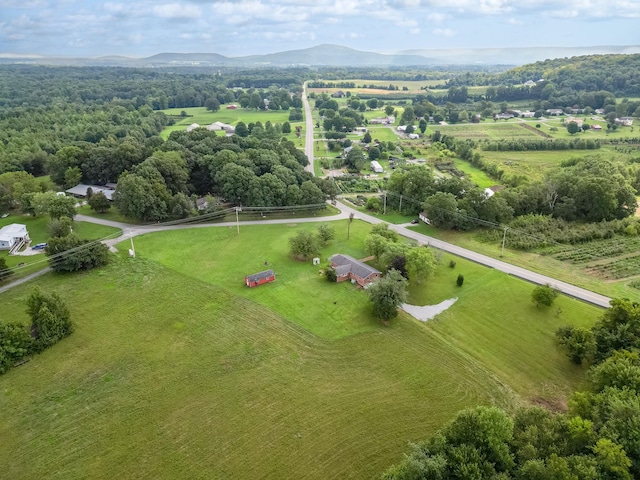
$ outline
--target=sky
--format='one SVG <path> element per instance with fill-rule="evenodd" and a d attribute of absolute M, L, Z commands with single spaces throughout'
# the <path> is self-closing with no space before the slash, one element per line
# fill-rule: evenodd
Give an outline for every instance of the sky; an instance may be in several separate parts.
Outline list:
<path fill-rule="evenodd" d="M 388 53 L 416 49 L 533 47 L 565 47 L 640 44 L 640 0 L 232 0 L 0 0 L 0 53 L 77 57 L 112 55 L 144 57 L 164 52 L 195 53 L 217 53 L 232 57 L 300 49 L 322 44 L 338 44 L 361 50 Z"/>

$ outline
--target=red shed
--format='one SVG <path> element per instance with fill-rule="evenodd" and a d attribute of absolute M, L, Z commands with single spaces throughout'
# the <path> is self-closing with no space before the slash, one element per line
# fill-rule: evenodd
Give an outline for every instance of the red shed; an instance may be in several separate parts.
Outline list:
<path fill-rule="evenodd" d="M 275 280 L 275 274 L 273 270 L 270 269 L 251 275 L 245 277 L 245 283 L 248 287 L 252 288 L 259 285 L 272 282 Z"/>

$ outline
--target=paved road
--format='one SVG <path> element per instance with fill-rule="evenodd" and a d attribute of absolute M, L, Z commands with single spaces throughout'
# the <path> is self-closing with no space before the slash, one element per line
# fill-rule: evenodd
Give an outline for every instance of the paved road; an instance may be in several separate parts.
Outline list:
<path fill-rule="evenodd" d="M 307 96 L 307 82 L 305 82 L 303 86 L 302 102 L 305 110 L 306 126 L 305 154 L 308 156 L 309 164 L 304 168 L 314 176 L 314 126 L 312 114 L 309 102 Z"/>
<path fill-rule="evenodd" d="M 389 224 L 390 228 L 408 238 L 415 240 L 420 244 L 425 244 L 498 270 L 536 284 L 549 284 L 568 295 L 594 305 L 606 308 L 609 307 L 610 298 L 550 277 L 545 276 L 437 239 L 408 229 L 406 225 L 399 225 Z M 166 226 L 160 225 L 134 225 L 106 220 L 77 214 L 76 220 L 96 223 L 122 229 L 123 235 L 103 242 L 110 247 L 127 239 L 143 234 L 167 230 L 175 230 L 189 228 L 229 227 L 237 227 L 236 222 L 186 224 Z M 247 225 L 304 223 L 345 219 L 353 212 L 354 217 L 373 224 L 387 222 L 359 211 L 341 202 L 337 203 L 342 212 L 334 216 L 320 217 L 245 221 L 240 222 L 240 227 Z M 0 292 L 47 272 L 43 270 L 5 286 L 0 291 Z"/>
<path fill-rule="evenodd" d="M 50 267 L 47 267 L 34 273 L 28 275 L 20 279 L 14 281 L 4 286 L 0 287 L 0 293 L 9 290 L 9 289 L 29 281 L 33 279 L 51 271 Z"/>
<path fill-rule="evenodd" d="M 585 289 L 531 271 L 463 248 L 408 229 L 406 225 L 397 225 L 389 224 L 390 229 L 397 231 L 402 236 L 415 240 L 420 244 L 425 244 L 473 261 L 539 285 L 549 284 L 555 288 L 568 295 L 594 305 L 607 308 L 611 299 L 607 297 Z M 370 223 L 387 223 L 382 220 L 358 211 L 339 201 L 339 206 L 343 212 L 354 213 L 355 217 Z"/>

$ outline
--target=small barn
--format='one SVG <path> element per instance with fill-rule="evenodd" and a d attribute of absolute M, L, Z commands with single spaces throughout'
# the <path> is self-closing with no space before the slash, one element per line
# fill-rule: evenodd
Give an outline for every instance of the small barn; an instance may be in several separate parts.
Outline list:
<path fill-rule="evenodd" d="M 245 284 L 250 288 L 275 281 L 275 274 L 273 270 L 269 269 L 255 274 L 249 275 L 245 277 Z"/>

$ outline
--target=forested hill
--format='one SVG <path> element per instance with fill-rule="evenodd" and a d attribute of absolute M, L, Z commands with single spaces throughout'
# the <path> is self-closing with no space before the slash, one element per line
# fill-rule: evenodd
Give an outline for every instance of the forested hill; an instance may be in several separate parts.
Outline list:
<path fill-rule="evenodd" d="M 640 95 L 640 53 L 629 55 L 595 55 L 553 59 L 537 62 L 514 68 L 505 72 L 496 74 L 478 73 L 469 73 L 458 76 L 449 82 L 449 86 L 498 85 L 519 85 L 529 81 L 537 82 L 543 78 L 547 83 L 551 83 L 558 89 L 569 88 L 575 91 L 596 91 L 603 90 L 614 93 L 618 97 Z"/>

